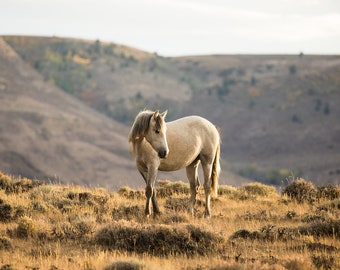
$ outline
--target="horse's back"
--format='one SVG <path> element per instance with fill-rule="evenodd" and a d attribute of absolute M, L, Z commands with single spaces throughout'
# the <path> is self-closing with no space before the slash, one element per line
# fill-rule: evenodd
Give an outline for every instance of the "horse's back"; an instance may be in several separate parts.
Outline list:
<path fill-rule="evenodd" d="M 169 156 L 161 162 L 160 170 L 175 170 L 180 169 L 189 165 L 202 153 L 214 153 L 220 141 L 218 131 L 214 125 L 206 119 L 199 116 L 189 116 L 167 123 L 167 139 L 169 150 Z"/>
<path fill-rule="evenodd" d="M 202 117 L 193 115 L 195 116 L 189 116 L 175 120 L 167 123 L 168 134 L 174 134 L 175 137 L 179 135 L 185 136 L 189 135 L 189 139 L 192 140 L 196 136 L 202 139 L 203 137 L 208 136 L 207 140 L 208 139 L 214 139 L 219 136 L 217 129 L 210 121 Z"/>

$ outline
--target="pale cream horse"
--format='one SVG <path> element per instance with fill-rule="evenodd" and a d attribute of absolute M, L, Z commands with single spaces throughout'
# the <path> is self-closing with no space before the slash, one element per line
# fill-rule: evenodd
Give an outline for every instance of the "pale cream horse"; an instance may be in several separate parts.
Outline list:
<path fill-rule="evenodd" d="M 200 162 L 202 164 L 204 179 L 204 187 L 206 200 L 205 209 L 205 217 L 210 217 L 211 213 L 210 208 L 210 203 L 211 193 L 217 195 L 218 180 L 220 171 L 220 138 L 219 133 L 215 126 L 207 120 L 198 116 L 189 116 L 170 122 L 165 123 L 165 118 L 167 111 L 162 113 L 146 110 L 140 112 L 136 117 L 129 135 L 129 141 L 131 145 L 131 152 L 136 162 L 137 168 L 143 177 L 146 183 L 146 204 L 145 213 L 148 217 L 151 213 L 151 201 L 153 206 L 154 215 L 161 214 L 157 203 L 156 192 L 154 185 L 157 175 L 158 170 L 163 171 L 174 171 L 186 167 L 186 172 L 190 185 L 190 191 L 191 195 L 190 199 L 189 208 L 190 213 L 194 215 L 194 207 L 196 199 L 196 195 L 200 184 L 197 169 Z"/>

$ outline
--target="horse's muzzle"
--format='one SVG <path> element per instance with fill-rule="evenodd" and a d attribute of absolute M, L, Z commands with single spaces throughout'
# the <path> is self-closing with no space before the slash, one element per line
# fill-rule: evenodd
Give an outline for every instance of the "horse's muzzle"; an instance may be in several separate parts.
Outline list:
<path fill-rule="evenodd" d="M 162 149 L 158 151 L 158 155 L 160 159 L 161 157 L 163 159 L 167 157 L 168 153 L 169 152 L 165 149 Z"/>

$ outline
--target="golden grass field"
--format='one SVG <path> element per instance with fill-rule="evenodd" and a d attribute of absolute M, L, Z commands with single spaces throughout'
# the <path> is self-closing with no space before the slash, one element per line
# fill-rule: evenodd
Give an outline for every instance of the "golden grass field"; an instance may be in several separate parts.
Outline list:
<path fill-rule="evenodd" d="M 236 188 L 228 186 L 220 186 L 218 198 L 212 200 L 212 218 L 203 219 L 204 203 L 204 193 L 202 187 L 199 194 L 194 217 L 188 215 L 186 206 L 189 199 L 189 186 L 182 182 L 158 181 L 158 196 L 162 214 L 159 218 L 144 218 L 145 190 L 135 190 L 125 187 L 116 192 L 110 192 L 104 189 L 52 184 L 45 184 L 25 178 L 16 178 L 0 173 L 0 269 L 82 269 L 86 270 L 99 269 L 217 269 L 340 269 L 340 187 L 333 185 L 317 188 L 311 183 L 301 179 L 292 181 L 284 190 L 284 194 L 278 192 L 272 187 L 256 183 L 249 184 Z"/>

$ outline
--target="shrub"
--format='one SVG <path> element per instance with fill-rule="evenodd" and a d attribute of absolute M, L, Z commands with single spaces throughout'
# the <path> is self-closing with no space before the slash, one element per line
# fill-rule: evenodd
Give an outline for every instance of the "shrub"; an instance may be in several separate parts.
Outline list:
<path fill-rule="evenodd" d="M 183 215 L 183 213 L 175 213 L 177 214 L 169 215 L 167 216 L 164 221 L 165 224 L 183 223 L 188 223 L 189 221 L 188 217 L 186 216 L 188 215 Z"/>
<path fill-rule="evenodd" d="M 247 211 L 244 215 L 240 215 L 239 217 L 245 220 L 268 220 L 268 214 L 266 210 L 261 210 L 254 213 Z"/>
<path fill-rule="evenodd" d="M 164 207 L 168 209 L 173 210 L 177 212 L 182 211 L 187 211 L 188 209 L 189 199 L 187 198 L 173 198 L 171 197 L 166 200 Z"/>
<path fill-rule="evenodd" d="M 313 255 L 312 254 L 311 259 L 313 263 L 317 268 L 318 269 L 332 269 L 335 262 L 335 260 L 333 256 L 325 255 L 316 256 L 318 255 Z"/>
<path fill-rule="evenodd" d="M 27 217 L 23 217 L 19 222 L 17 227 L 16 232 L 17 237 L 22 238 L 27 238 L 34 235 L 36 230 L 34 222 L 31 218 Z"/>
<path fill-rule="evenodd" d="M 82 202 L 90 201 L 92 199 L 93 195 L 89 192 L 82 192 L 78 194 L 79 198 L 79 201 Z"/>
<path fill-rule="evenodd" d="M 239 230 L 232 234 L 229 240 L 242 239 L 257 240 L 264 241 L 268 241 L 272 242 L 278 240 L 282 241 L 286 241 L 294 239 L 298 233 L 299 232 L 296 232 L 292 229 L 288 227 L 277 227 L 274 225 L 267 224 L 269 225 L 264 226 L 259 230 L 255 231 L 251 231 L 244 229 Z"/>
<path fill-rule="evenodd" d="M 135 252 L 139 254 L 143 254 L 147 253 L 157 256 L 163 256 L 183 254 L 189 256 L 199 255 L 202 256 L 207 256 L 210 254 L 215 254 L 223 251 L 223 238 L 220 237 L 210 232 L 201 229 L 192 225 L 174 228 L 173 226 L 163 225 L 156 225 L 144 226 L 134 223 L 115 223 L 107 226 L 98 231 L 94 238 L 95 243 L 111 250 L 120 250 L 130 252 Z"/>
<path fill-rule="evenodd" d="M 0 206 L 0 221 L 3 222 L 9 222 L 12 218 L 13 209 L 11 205 L 6 203 L 1 203 Z"/>
<path fill-rule="evenodd" d="M 340 187 L 336 185 L 331 184 L 327 184 L 329 185 L 318 187 L 317 190 L 317 198 L 319 199 L 323 199 L 332 200 L 340 198 Z"/>
<path fill-rule="evenodd" d="M 324 222 L 327 220 L 328 220 L 326 216 L 318 214 L 307 214 L 301 218 L 301 221 L 307 223 Z"/>
<path fill-rule="evenodd" d="M 13 186 L 12 191 L 18 193 L 25 192 L 29 191 L 29 190 L 34 188 L 43 184 L 41 181 L 28 179 L 29 178 L 21 178 L 23 179 L 19 179 L 19 181 L 14 182 L 12 186 Z"/>
<path fill-rule="evenodd" d="M 3 175 L 0 171 L 0 188 L 6 190 L 10 187 L 11 187 L 12 183 L 12 178 L 4 174 Z"/>
<path fill-rule="evenodd" d="M 43 202 L 38 201 L 34 201 L 32 202 L 31 203 L 32 209 L 35 211 L 44 213 L 45 211 L 46 213 L 47 208 L 44 204 Z"/>
<path fill-rule="evenodd" d="M 68 212 L 72 211 L 72 209 L 73 201 L 69 199 L 63 198 L 59 199 L 59 200 L 55 202 L 55 206 L 62 212 Z"/>
<path fill-rule="evenodd" d="M 13 214 L 13 219 L 15 220 L 24 216 L 27 211 L 27 210 L 24 206 L 20 205 L 16 207 L 15 206 L 14 216 Z"/>
<path fill-rule="evenodd" d="M 243 239 L 255 239 L 259 238 L 260 233 L 256 231 L 252 232 L 248 230 L 244 229 L 240 229 L 231 235 L 229 239 L 232 240 L 240 238 Z"/>
<path fill-rule="evenodd" d="M 308 182 L 301 178 L 291 182 L 288 186 L 287 185 L 283 191 L 283 194 L 286 195 L 300 203 L 307 202 L 314 202 L 316 198 L 316 189 L 313 183 L 312 182 Z"/>
<path fill-rule="evenodd" d="M 340 238 L 340 220 L 328 220 L 330 221 L 320 222 L 314 222 L 304 226 L 299 226 L 298 230 L 301 235 L 311 235 L 317 237 L 322 237 L 327 236 L 336 238 Z"/>
<path fill-rule="evenodd" d="M 5 264 L 1 266 L 0 269 L 1 270 L 14 270 L 17 269 L 12 266 L 13 265 L 8 264 Z"/>
<path fill-rule="evenodd" d="M 239 230 L 232 234 L 229 239 L 232 240 L 240 238 L 241 239 L 259 240 L 266 241 L 271 241 L 278 240 L 285 241 L 295 239 L 303 235 L 317 237 L 329 237 L 340 238 L 340 233 L 339 235 L 340 227 L 340 221 L 331 220 L 326 222 L 316 222 L 306 225 L 295 228 L 285 227 L 278 227 L 269 224 L 263 227 L 257 231 L 251 231 L 244 229 Z M 315 248 L 315 246 L 311 246 L 310 249 Z"/>
<path fill-rule="evenodd" d="M 247 184 L 240 188 L 241 191 L 242 189 L 248 193 L 250 195 L 255 195 L 267 197 L 272 195 L 276 194 L 276 192 L 275 187 L 266 185 L 260 183 L 254 182 L 256 183 L 251 183 Z"/>
<path fill-rule="evenodd" d="M 8 250 L 12 249 L 12 245 L 10 239 L 4 236 L 0 237 L 0 250 Z"/>
<path fill-rule="evenodd" d="M 145 195 L 143 191 L 137 190 L 137 191 L 130 188 L 131 187 L 123 186 L 125 187 L 121 187 L 118 191 L 118 194 L 128 199 L 145 199 Z"/>
<path fill-rule="evenodd" d="M 158 183 L 159 186 L 158 187 L 156 190 L 157 194 L 158 197 L 163 198 L 171 196 L 175 194 L 183 194 L 187 195 L 191 193 L 190 192 L 189 184 L 187 184 L 181 181 L 172 182 L 167 180 L 159 180 Z"/>
<path fill-rule="evenodd" d="M 105 270 L 138 270 L 145 269 L 143 265 L 140 263 L 136 261 L 130 260 L 132 261 L 119 261 L 115 262 L 108 266 L 103 269 Z"/>
<path fill-rule="evenodd" d="M 79 238 L 80 238 L 86 235 L 94 233 L 95 223 L 91 221 L 80 221 L 76 223 L 75 226 L 78 237 Z"/>
<path fill-rule="evenodd" d="M 219 186 L 218 191 L 218 195 L 228 195 L 235 194 L 237 190 L 236 188 L 231 186 L 223 185 L 224 186 Z"/>
<path fill-rule="evenodd" d="M 301 270 L 314 269 L 314 267 L 310 264 L 312 263 L 303 259 L 293 259 L 288 261 L 283 265 L 287 268 L 285 269 L 297 270 Z"/>
<path fill-rule="evenodd" d="M 330 211 L 333 210 L 339 210 L 340 208 L 340 198 L 338 199 L 332 200 L 318 206 L 318 210 Z"/>
<path fill-rule="evenodd" d="M 31 256 L 36 259 L 41 259 L 42 257 L 51 258 L 56 258 L 58 254 L 57 255 L 58 250 L 51 245 L 38 245 L 31 248 L 30 255 Z M 50 270 L 57 270 L 60 268 L 54 268 L 51 266 Z M 34 267 L 33 269 L 35 269 Z"/>
<path fill-rule="evenodd" d="M 73 191 L 69 191 L 67 195 L 67 198 L 71 200 L 74 200 L 78 198 L 78 193 Z"/>
<path fill-rule="evenodd" d="M 119 220 L 123 219 L 128 220 L 133 220 L 136 218 L 143 216 L 144 210 L 138 205 L 130 205 L 132 206 L 124 205 L 120 205 L 120 206 L 113 209 L 111 213 L 113 221 L 114 220 Z"/>
<path fill-rule="evenodd" d="M 35 187 L 44 184 L 40 181 L 36 180 L 34 181 L 27 178 L 18 179 L 14 180 L 14 179 L 8 176 L 1 173 L 0 174 L 0 188 L 6 190 L 7 193 L 13 192 L 17 193 L 26 192 L 31 189 Z"/>
<path fill-rule="evenodd" d="M 65 222 L 59 222 L 52 228 L 51 233 L 54 238 L 60 240 L 69 239 L 78 240 L 88 240 L 88 236 L 92 234 L 95 230 L 95 223 L 94 221 L 90 219 L 90 220 L 85 219 L 83 220 L 81 219 L 75 222 L 63 221 Z"/>

